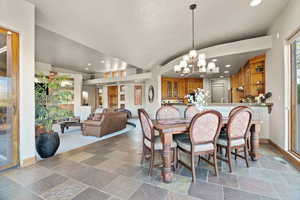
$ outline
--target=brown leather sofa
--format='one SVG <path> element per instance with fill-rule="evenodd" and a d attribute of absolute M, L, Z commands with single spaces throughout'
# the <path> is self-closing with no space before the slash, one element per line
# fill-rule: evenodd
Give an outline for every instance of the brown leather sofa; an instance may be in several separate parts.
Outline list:
<path fill-rule="evenodd" d="M 123 112 L 107 112 L 105 113 L 99 114 L 95 114 L 91 120 L 87 120 L 83 122 L 83 135 L 88 136 L 93 136 L 100 137 L 123 129 L 126 128 L 127 116 L 127 114 Z"/>

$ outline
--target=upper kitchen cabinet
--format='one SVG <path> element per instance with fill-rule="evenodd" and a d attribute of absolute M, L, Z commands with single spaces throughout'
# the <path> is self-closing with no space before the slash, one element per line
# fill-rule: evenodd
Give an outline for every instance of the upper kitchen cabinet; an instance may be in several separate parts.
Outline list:
<path fill-rule="evenodd" d="M 189 93 L 193 93 L 195 89 L 199 88 L 203 88 L 203 79 L 191 78 L 178 78 L 162 77 L 162 98 L 165 99 L 182 99 Z"/>
<path fill-rule="evenodd" d="M 188 95 L 190 93 L 194 93 L 194 91 L 198 88 L 203 88 L 203 79 L 192 78 L 188 78 L 187 81 L 187 91 Z"/>
<path fill-rule="evenodd" d="M 233 75 L 230 77 L 231 81 L 232 98 L 232 102 L 236 103 L 241 101 L 244 99 L 248 98 L 252 98 L 252 99 L 260 94 L 264 94 L 265 92 L 265 55 L 261 55 L 253 58 L 247 61 L 247 63 L 242 67 L 238 73 Z"/>

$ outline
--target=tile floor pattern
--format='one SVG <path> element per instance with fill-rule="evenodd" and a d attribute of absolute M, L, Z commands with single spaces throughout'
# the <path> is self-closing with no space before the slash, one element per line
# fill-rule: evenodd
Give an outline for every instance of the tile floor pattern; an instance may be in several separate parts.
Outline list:
<path fill-rule="evenodd" d="M 14 169 L 0 173 L 0 200 L 36 200 L 40 199 L 53 200 L 148 200 L 195 200 L 199 199 L 206 200 L 270 200 L 274 199 L 291 200 L 300 200 L 300 172 L 295 169 L 286 161 L 281 158 L 270 146 L 266 145 L 259 148 L 263 156 L 258 162 L 250 162 L 251 167 L 246 169 L 244 161 L 235 161 L 233 173 L 228 173 L 228 166 L 224 163 L 219 163 L 220 177 L 215 177 L 210 167 L 202 163 L 197 168 L 197 184 L 191 184 L 191 173 L 184 168 L 180 168 L 175 172 L 174 181 L 170 184 L 166 184 L 161 181 L 160 170 L 156 169 L 153 177 L 147 177 L 148 163 L 142 166 L 139 164 L 141 152 L 141 133 L 139 127 L 131 132 L 89 145 L 86 149 L 75 152 L 65 153 L 46 160 L 41 161 L 32 166 L 20 169 Z"/>

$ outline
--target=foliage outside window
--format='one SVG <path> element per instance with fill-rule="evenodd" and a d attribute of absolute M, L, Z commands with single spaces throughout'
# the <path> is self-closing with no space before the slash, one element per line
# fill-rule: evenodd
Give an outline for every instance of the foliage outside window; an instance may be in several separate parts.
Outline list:
<path fill-rule="evenodd" d="M 48 77 L 40 73 L 37 77 L 38 82 L 35 86 L 35 119 L 36 126 L 40 126 L 44 128 L 50 132 L 54 123 L 61 120 L 68 118 L 73 117 L 73 111 L 62 109 L 60 105 L 67 104 L 73 101 L 74 96 L 72 91 L 68 89 L 64 89 L 63 83 L 70 79 L 66 76 L 58 76 Z"/>

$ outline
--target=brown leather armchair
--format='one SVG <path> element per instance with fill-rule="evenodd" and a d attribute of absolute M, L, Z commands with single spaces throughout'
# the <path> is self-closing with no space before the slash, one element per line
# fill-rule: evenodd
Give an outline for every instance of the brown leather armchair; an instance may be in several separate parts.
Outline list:
<path fill-rule="evenodd" d="M 94 116 L 92 120 L 87 120 L 83 122 L 83 135 L 88 136 L 93 136 L 100 137 L 123 129 L 126 128 L 127 116 L 127 114 L 123 112 L 106 112 L 108 113 L 97 114 Z"/>

